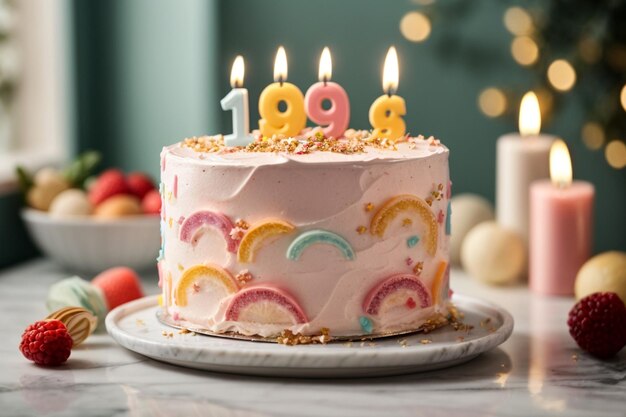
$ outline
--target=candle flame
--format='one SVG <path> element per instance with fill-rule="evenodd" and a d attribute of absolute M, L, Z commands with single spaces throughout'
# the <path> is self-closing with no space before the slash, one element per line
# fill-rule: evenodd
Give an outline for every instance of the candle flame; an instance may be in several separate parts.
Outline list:
<path fill-rule="evenodd" d="M 530 136 L 539 134 L 541 126 L 541 116 L 539 104 L 536 94 L 534 92 L 530 91 L 523 96 L 520 106 L 519 117 L 519 130 L 522 136 Z"/>
<path fill-rule="evenodd" d="M 332 62 L 330 52 L 328 47 L 325 47 L 322 52 L 320 59 L 319 67 L 318 76 L 319 81 L 323 82 L 330 81 L 332 74 Z"/>
<path fill-rule="evenodd" d="M 568 187 L 572 182 L 572 167 L 571 160 L 568 148 L 565 142 L 559 139 L 552 144 L 550 151 L 550 175 L 552 183 L 556 186 L 561 187 Z"/>
<path fill-rule="evenodd" d="M 280 46 L 278 49 L 275 60 L 274 69 L 274 82 L 282 82 L 286 81 L 288 72 L 287 59 L 285 50 L 283 46 Z"/>
<path fill-rule="evenodd" d="M 384 65 L 383 74 L 383 90 L 388 94 L 393 94 L 398 87 L 399 81 L 399 71 L 398 58 L 397 53 L 395 47 L 390 47 L 386 56 Z"/>
<path fill-rule="evenodd" d="M 230 83 L 232 88 L 238 88 L 242 87 L 244 78 L 245 67 L 244 66 L 244 60 L 242 56 L 238 55 L 235 59 L 232 66 L 230 78 Z"/>

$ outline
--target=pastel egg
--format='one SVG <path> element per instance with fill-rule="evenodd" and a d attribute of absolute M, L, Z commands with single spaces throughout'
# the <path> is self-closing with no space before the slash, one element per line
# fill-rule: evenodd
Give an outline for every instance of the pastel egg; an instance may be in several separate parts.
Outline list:
<path fill-rule="evenodd" d="M 77 189 L 70 189 L 62 192 L 54 198 L 50 206 L 49 212 L 52 217 L 59 218 L 78 216 L 86 216 L 90 214 L 92 210 L 92 206 L 88 199 L 86 194 L 84 191 Z"/>
<path fill-rule="evenodd" d="M 126 216 L 142 214 L 142 211 L 140 202 L 137 197 L 126 195 L 117 195 L 107 199 L 96 207 L 94 213 L 98 218 L 117 218 Z"/>
<path fill-rule="evenodd" d="M 626 304 L 626 252 L 610 251 L 595 256 L 589 260 L 582 266 L 577 275 L 575 285 L 575 294 L 577 300 L 596 292 L 615 292 Z"/>
<path fill-rule="evenodd" d="M 46 211 L 49 209 L 50 205 L 57 195 L 71 186 L 69 184 L 65 179 L 58 171 L 50 168 L 44 168 L 36 173 L 33 180 L 34 186 L 27 191 L 26 199 L 29 206 L 39 210 Z"/>
<path fill-rule="evenodd" d="M 494 211 L 490 202 L 481 196 L 474 194 L 461 194 L 451 199 L 451 207 L 452 211 L 451 218 L 450 255 L 450 262 L 457 265 L 461 263 L 461 249 L 462 243 L 469 231 L 475 226 L 483 222 L 494 219 Z"/>
<path fill-rule="evenodd" d="M 523 240 L 517 233 L 499 226 L 496 222 L 488 221 L 480 224 L 470 230 L 463 242 L 461 250 L 461 258 L 462 264 L 468 274 L 478 280 L 488 284 L 502 285 L 514 283 L 520 279 L 525 269 L 526 261 L 526 250 Z"/>

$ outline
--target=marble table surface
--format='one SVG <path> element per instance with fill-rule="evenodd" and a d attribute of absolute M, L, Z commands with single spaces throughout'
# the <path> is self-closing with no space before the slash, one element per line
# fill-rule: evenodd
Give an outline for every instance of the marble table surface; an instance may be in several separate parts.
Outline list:
<path fill-rule="evenodd" d="M 68 274 L 48 261 L 36 260 L 0 272 L 0 416 L 329 416 L 530 416 L 626 416 L 626 348 L 618 357 L 608 361 L 597 360 L 579 351 L 567 332 L 566 315 L 574 300 L 569 298 L 548 298 L 531 295 L 525 287 L 503 288 L 486 287 L 470 279 L 459 270 L 452 272 L 452 288 L 462 294 L 481 297 L 500 304 L 511 312 L 516 322 L 514 333 L 506 343 L 466 364 L 443 370 L 397 377 L 336 380 L 305 380 L 238 376 L 189 370 L 153 361 L 121 348 L 106 334 L 93 335 L 85 344 L 75 349 L 66 365 L 52 369 L 39 367 L 25 360 L 18 350 L 20 335 L 26 325 L 46 315 L 44 301 L 48 286 Z M 156 277 L 148 274 L 143 281 L 148 293 L 157 293 Z"/>

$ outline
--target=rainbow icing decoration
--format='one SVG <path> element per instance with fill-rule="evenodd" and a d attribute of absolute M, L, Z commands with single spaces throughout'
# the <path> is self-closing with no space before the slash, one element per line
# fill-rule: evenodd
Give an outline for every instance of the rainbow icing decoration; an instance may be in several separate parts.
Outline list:
<path fill-rule="evenodd" d="M 244 263 L 253 262 L 257 252 L 273 238 L 282 235 L 290 233 L 296 228 L 292 225 L 284 221 L 275 219 L 268 219 L 249 229 L 243 237 L 238 247 L 237 256 L 238 261 Z"/>
<path fill-rule="evenodd" d="M 200 211 L 193 214 L 184 220 L 181 226 L 179 236 L 181 241 L 192 243 L 192 246 L 196 244 L 198 239 L 196 236 L 201 230 L 208 226 L 214 227 L 221 231 L 227 244 L 228 252 L 236 253 L 239 242 L 230 236 L 230 232 L 234 227 L 232 221 L 226 216 L 222 214 L 209 211 Z"/>
<path fill-rule="evenodd" d="M 341 252 L 345 259 L 350 260 L 354 260 L 356 256 L 355 252 L 349 242 L 338 234 L 326 230 L 318 229 L 307 231 L 302 233 L 296 237 L 289 247 L 286 255 L 289 260 L 298 260 L 303 252 L 310 246 L 316 244 L 328 244 L 336 247 Z"/>
<path fill-rule="evenodd" d="M 383 204 L 373 217 L 370 226 L 370 231 L 373 235 L 383 238 L 388 226 L 402 213 L 409 212 L 413 212 L 418 214 L 427 228 L 427 232 L 423 240 L 426 246 L 426 251 L 430 256 L 434 256 L 437 250 L 438 230 L 438 225 L 437 220 L 429 206 L 424 200 L 416 196 L 407 194 L 403 194 L 392 198 Z"/>
<path fill-rule="evenodd" d="M 176 288 L 175 296 L 177 305 L 183 307 L 187 305 L 187 293 L 189 289 L 203 281 L 213 284 L 217 284 L 223 288 L 227 294 L 233 294 L 239 290 L 236 282 L 229 272 L 219 266 L 213 265 L 196 265 L 186 270 L 181 277 Z"/>
<path fill-rule="evenodd" d="M 448 295 L 449 277 L 449 266 L 447 262 L 441 261 L 439 264 L 432 284 L 431 293 L 435 298 L 435 302 L 438 304 L 442 301 L 446 299 Z"/>
<path fill-rule="evenodd" d="M 370 315 L 376 316 L 385 310 L 396 307 L 403 306 L 408 309 L 413 309 L 418 306 L 423 309 L 432 305 L 430 292 L 419 279 L 416 275 L 402 273 L 390 276 L 370 290 L 363 303 L 363 308 L 364 312 Z"/>
<path fill-rule="evenodd" d="M 287 293 L 279 289 L 266 286 L 258 286 L 245 289 L 236 294 L 231 301 L 225 313 L 226 320 L 233 321 L 239 321 L 263 324 L 281 324 L 285 325 L 302 324 L 308 322 L 306 315 L 296 301 Z"/>

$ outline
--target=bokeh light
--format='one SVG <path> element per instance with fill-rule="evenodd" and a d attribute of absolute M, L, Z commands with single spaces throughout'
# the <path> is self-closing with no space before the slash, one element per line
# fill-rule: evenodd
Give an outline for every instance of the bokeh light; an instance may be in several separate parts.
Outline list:
<path fill-rule="evenodd" d="M 527 36 L 516 36 L 511 43 L 511 54 L 517 63 L 524 66 L 529 66 L 537 62 L 539 55 L 539 48 L 536 42 L 531 38 Z"/>
<path fill-rule="evenodd" d="M 625 112 L 626 110 L 626 85 L 624 85 L 621 91 L 620 97 L 621 105 Z"/>
<path fill-rule="evenodd" d="M 478 104 L 481 111 L 488 117 L 497 117 L 502 115 L 506 111 L 507 105 L 507 100 L 505 95 L 499 88 L 490 87 L 481 92 L 478 99 Z"/>
<path fill-rule="evenodd" d="M 517 36 L 529 35 L 533 32 L 534 28 L 533 20 L 528 11 L 520 7 L 511 7 L 504 13 L 504 24 L 508 31 Z"/>
<path fill-rule="evenodd" d="M 588 122 L 583 125 L 581 133 L 582 139 L 587 148 L 591 150 L 596 150 L 600 149 L 603 145 L 605 141 L 605 136 L 604 131 L 602 127 L 599 123 L 595 122 Z"/>
<path fill-rule="evenodd" d="M 553 61 L 548 68 L 547 74 L 550 84 L 556 89 L 563 92 L 571 89 L 574 85 L 576 81 L 576 73 L 572 65 L 567 61 L 563 59 Z"/>
<path fill-rule="evenodd" d="M 619 140 L 614 140 L 609 142 L 605 149 L 605 156 L 607 161 L 610 166 L 616 169 L 621 169 L 626 167 L 626 144 Z"/>
<path fill-rule="evenodd" d="M 431 23 L 428 17 L 421 13 L 416 11 L 405 14 L 400 23 L 400 30 L 403 36 L 408 40 L 414 42 L 421 42 L 425 40 L 429 37 L 431 30 Z"/>

